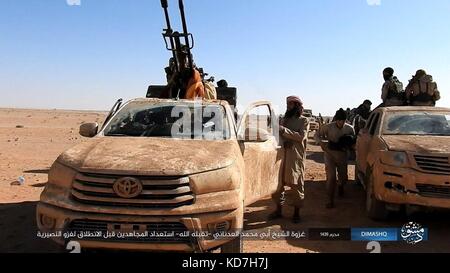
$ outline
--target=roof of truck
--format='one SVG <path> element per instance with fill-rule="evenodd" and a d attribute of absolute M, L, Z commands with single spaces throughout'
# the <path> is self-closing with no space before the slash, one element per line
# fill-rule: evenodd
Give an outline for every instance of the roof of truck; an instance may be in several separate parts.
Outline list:
<path fill-rule="evenodd" d="M 377 109 L 378 111 L 387 112 L 410 111 L 408 112 L 417 111 L 450 111 L 450 108 L 439 107 L 425 106 L 396 106 L 394 107 L 386 107 Z"/>
<path fill-rule="evenodd" d="M 129 101 L 130 102 L 149 103 L 159 103 L 163 102 L 170 103 L 181 103 L 192 104 L 196 103 L 209 104 L 213 104 L 226 105 L 230 104 L 227 101 L 223 100 L 188 100 L 182 99 L 178 100 L 174 99 L 168 99 L 148 98 L 136 98 Z"/>

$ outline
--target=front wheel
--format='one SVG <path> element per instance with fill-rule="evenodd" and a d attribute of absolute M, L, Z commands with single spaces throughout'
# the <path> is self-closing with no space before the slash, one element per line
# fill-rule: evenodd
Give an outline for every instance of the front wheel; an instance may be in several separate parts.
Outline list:
<path fill-rule="evenodd" d="M 362 174 L 359 170 L 357 162 L 357 160 L 355 160 L 355 169 L 354 174 L 355 178 L 354 180 L 356 185 L 363 186 L 363 181 L 361 181 L 360 176 L 361 178 Z"/>
<path fill-rule="evenodd" d="M 374 178 L 371 170 L 369 170 L 367 174 L 366 195 L 366 210 L 369 217 L 370 218 L 377 221 L 386 220 L 388 215 L 388 211 L 384 202 L 377 200 L 375 196 L 374 189 Z"/>
<path fill-rule="evenodd" d="M 221 247 L 221 252 L 224 253 L 234 254 L 238 254 L 243 252 L 243 240 L 242 236 L 240 236 L 225 244 Z"/>

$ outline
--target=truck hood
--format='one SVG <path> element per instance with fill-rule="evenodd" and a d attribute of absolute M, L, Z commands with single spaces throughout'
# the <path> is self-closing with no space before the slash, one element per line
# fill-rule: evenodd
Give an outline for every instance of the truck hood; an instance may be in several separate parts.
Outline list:
<path fill-rule="evenodd" d="M 398 151 L 404 151 L 424 153 L 450 153 L 450 136 L 412 136 L 396 135 L 394 136 L 384 136 L 382 137 L 387 145 L 389 150 Z"/>
<path fill-rule="evenodd" d="M 173 176 L 186 175 L 219 169 L 227 167 L 233 164 L 240 151 L 237 142 L 232 140 L 220 141 L 188 140 L 182 140 L 158 138 L 101 137 L 91 139 L 68 150 L 59 156 L 57 161 L 78 171 L 83 172 L 87 172 L 113 174 L 124 174 L 158 176 Z"/>

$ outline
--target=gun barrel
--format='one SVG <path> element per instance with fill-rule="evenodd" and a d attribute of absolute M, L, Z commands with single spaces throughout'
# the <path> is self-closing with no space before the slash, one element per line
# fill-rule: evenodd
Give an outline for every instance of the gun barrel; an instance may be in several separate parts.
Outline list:
<path fill-rule="evenodd" d="M 168 10 L 168 1 L 166 0 L 161 0 L 161 5 L 164 10 L 165 17 L 167 26 L 166 33 L 171 34 L 172 34 L 173 30 L 172 31 L 171 25 L 170 18 Z M 172 36 L 168 35 L 168 37 L 170 41 L 170 46 L 171 46 L 174 60 L 177 61 L 177 57 L 175 51 L 173 51 L 174 47 L 175 49 L 175 44 L 174 40 Z M 175 66 L 176 71 L 174 72 L 178 72 L 178 66 Z"/>
<path fill-rule="evenodd" d="M 184 35 L 185 39 L 185 43 L 187 48 L 188 53 L 189 67 L 192 68 L 193 68 L 193 64 L 192 55 L 190 51 L 189 34 L 187 27 L 183 0 L 179 0 L 179 6 L 181 17 Z"/>

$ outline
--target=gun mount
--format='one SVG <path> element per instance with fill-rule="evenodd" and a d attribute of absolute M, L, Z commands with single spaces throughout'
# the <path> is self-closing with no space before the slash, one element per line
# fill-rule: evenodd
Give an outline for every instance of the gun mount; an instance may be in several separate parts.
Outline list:
<path fill-rule="evenodd" d="M 193 34 L 188 31 L 187 23 L 183 0 L 178 0 L 178 3 L 182 26 L 182 31 L 175 31 L 172 27 L 171 20 L 169 14 L 169 5 L 168 0 L 161 0 L 161 5 L 163 9 L 166 23 L 166 28 L 164 28 L 162 34 L 165 44 L 166 49 L 171 52 L 172 57 L 166 70 L 168 85 L 149 85 L 146 96 L 148 98 L 171 98 L 178 99 L 183 97 L 182 83 L 180 82 L 182 77 L 173 77 L 173 75 L 182 75 L 186 71 L 192 71 L 195 67 L 192 52 L 195 43 Z M 217 99 L 228 101 L 229 104 L 235 107 L 237 103 L 237 89 L 232 87 L 216 87 Z M 203 68 L 196 68 L 201 74 L 203 82 L 208 81 L 204 78 L 209 74 L 203 72 Z M 177 78 L 173 81 L 170 81 L 171 78 Z"/>

